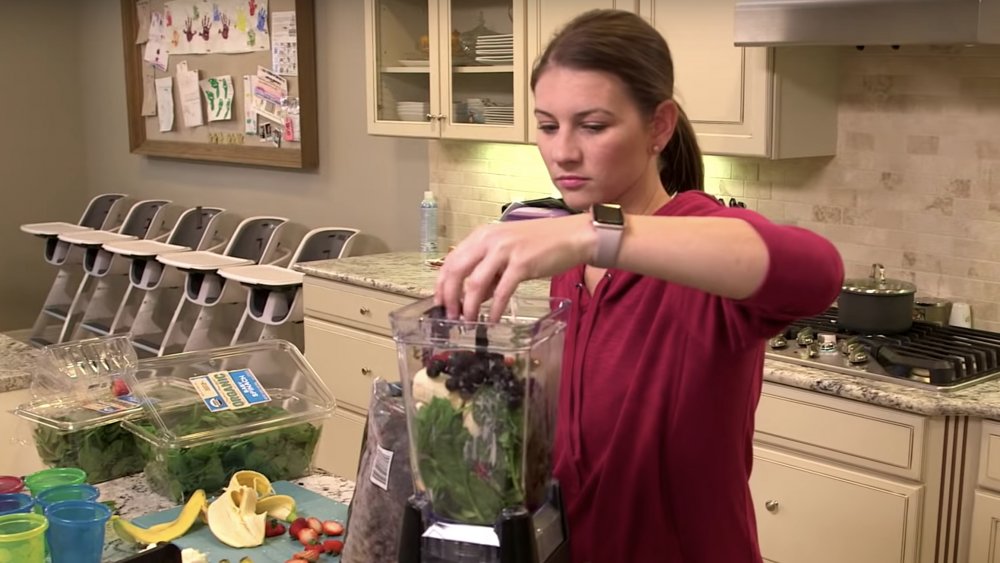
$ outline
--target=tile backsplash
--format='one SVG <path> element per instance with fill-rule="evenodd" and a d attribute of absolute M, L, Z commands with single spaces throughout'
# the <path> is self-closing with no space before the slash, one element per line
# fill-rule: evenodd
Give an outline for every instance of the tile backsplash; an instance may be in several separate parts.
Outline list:
<path fill-rule="evenodd" d="M 706 190 L 726 199 L 736 198 L 774 221 L 809 228 L 829 238 L 838 246 L 850 277 L 866 276 L 873 262 L 884 263 L 890 276 L 915 282 L 919 294 L 970 302 L 976 327 L 1000 332 L 1000 46 L 953 47 L 930 47 L 845 49 L 842 57 L 837 156 L 777 161 L 705 156 Z M 431 144 L 431 186 L 441 201 L 442 237 L 446 245 L 462 238 L 476 226 L 497 219 L 502 203 L 556 194 L 535 146 L 442 141 Z"/>

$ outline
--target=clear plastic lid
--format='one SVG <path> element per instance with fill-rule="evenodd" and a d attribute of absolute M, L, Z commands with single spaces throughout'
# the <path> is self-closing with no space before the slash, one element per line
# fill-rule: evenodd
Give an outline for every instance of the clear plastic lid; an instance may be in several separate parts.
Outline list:
<path fill-rule="evenodd" d="M 268 340 L 260 342 L 173 355 L 143 360 L 130 378 L 130 385 L 142 405 L 144 417 L 124 422 L 124 426 L 140 438 L 159 447 L 174 448 L 187 447 L 327 418 L 336 407 L 333 395 L 294 345 L 284 340 Z"/>
<path fill-rule="evenodd" d="M 39 361 L 39 368 L 34 375 L 31 386 L 33 396 L 37 399 L 84 400 L 102 398 L 112 393 L 116 380 L 124 380 L 128 373 L 134 370 L 138 360 L 128 336 L 104 336 L 43 347 Z"/>
<path fill-rule="evenodd" d="M 44 347 L 39 360 L 39 367 L 32 380 L 31 389 L 35 399 L 18 407 L 14 413 L 23 418 L 62 432 L 72 432 L 94 428 L 141 414 L 140 400 L 132 395 L 126 381 L 136 368 L 137 358 L 128 336 L 106 336 Z"/>

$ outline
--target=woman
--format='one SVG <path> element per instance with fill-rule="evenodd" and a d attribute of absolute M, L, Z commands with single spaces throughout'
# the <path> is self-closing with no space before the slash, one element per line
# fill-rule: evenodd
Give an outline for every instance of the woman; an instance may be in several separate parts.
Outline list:
<path fill-rule="evenodd" d="M 665 39 L 639 17 L 626 12 L 605 10 L 583 13 L 558 33 L 536 63 L 531 79 L 536 105 L 538 146 L 551 177 L 569 206 L 616 218 L 620 204 L 624 226 L 597 224 L 589 212 L 561 218 L 487 225 L 474 232 L 450 253 L 436 284 L 437 299 L 453 317 L 473 318 L 481 303 L 493 297 L 492 315 L 497 318 L 521 280 L 552 276 L 551 295 L 572 300 L 563 366 L 554 471 L 564 491 L 574 562 L 755 563 L 761 561 L 749 486 L 755 409 L 761 388 L 764 342 L 796 318 L 819 313 L 833 302 L 843 282 L 843 265 L 835 248 L 827 240 L 800 228 L 776 225 L 750 210 L 724 207 L 703 192 L 701 157 L 689 122 L 673 98 L 673 68 Z"/>

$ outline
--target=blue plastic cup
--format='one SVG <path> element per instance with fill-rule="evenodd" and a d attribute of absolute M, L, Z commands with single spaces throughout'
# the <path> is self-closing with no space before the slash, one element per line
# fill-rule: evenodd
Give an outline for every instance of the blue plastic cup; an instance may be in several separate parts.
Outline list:
<path fill-rule="evenodd" d="M 10 493 L 6 494 L 0 494 L 0 516 L 11 514 L 24 513 L 28 513 L 32 511 L 35 501 L 30 495 L 22 493 Z"/>
<path fill-rule="evenodd" d="M 74 484 L 70 485 L 62 485 L 48 489 L 37 495 L 34 499 L 43 513 L 48 506 L 57 502 L 73 500 L 97 501 L 100 495 L 100 491 L 95 487 L 88 484 Z"/>
<path fill-rule="evenodd" d="M 53 503 L 46 508 L 45 515 L 49 524 L 46 536 L 52 563 L 101 563 L 106 525 L 111 516 L 111 511 L 107 506 L 94 501 L 68 500 Z"/>

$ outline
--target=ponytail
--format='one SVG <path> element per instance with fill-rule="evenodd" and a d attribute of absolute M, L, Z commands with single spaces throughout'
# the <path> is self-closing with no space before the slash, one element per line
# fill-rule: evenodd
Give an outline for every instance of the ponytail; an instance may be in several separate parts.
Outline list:
<path fill-rule="evenodd" d="M 680 192 L 693 190 L 704 191 L 704 170 L 701 153 L 697 142 L 697 138 L 689 119 L 683 109 L 677 104 L 678 114 L 678 120 L 672 137 L 659 156 L 660 174 L 661 182 L 669 195 L 673 195 Z"/>

